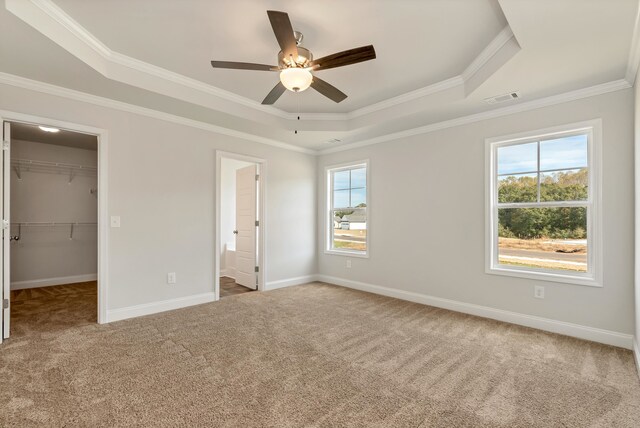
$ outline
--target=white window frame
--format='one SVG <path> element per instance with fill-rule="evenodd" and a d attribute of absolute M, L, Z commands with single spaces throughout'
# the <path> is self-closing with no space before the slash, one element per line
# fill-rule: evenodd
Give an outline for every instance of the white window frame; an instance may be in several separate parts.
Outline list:
<path fill-rule="evenodd" d="M 587 121 L 511 135 L 485 139 L 486 180 L 485 189 L 486 215 L 485 230 L 486 248 L 485 255 L 486 273 L 492 274 L 598 287 L 603 287 L 602 234 L 602 205 L 600 191 L 602 187 L 601 165 L 602 161 L 602 119 L 596 119 Z M 552 207 L 581 205 L 587 207 L 587 257 L 588 271 L 584 273 L 538 268 L 531 268 L 500 264 L 498 258 L 498 215 L 497 149 L 504 146 L 534 142 L 586 133 L 588 137 L 588 170 L 589 184 L 587 201 L 573 202 L 543 202 L 510 204 L 506 207 L 522 208 L 546 206 Z M 500 204 L 503 209 L 505 204 Z"/>
<path fill-rule="evenodd" d="M 351 257 L 369 258 L 370 250 L 371 214 L 370 197 L 370 170 L 369 159 L 357 161 L 327 166 L 325 168 L 325 189 L 326 199 L 325 214 L 325 233 L 324 254 L 339 255 Z M 366 250 L 362 251 L 343 249 L 336 249 L 332 248 L 333 236 L 333 218 L 332 214 L 333 206 L 333 188 L 331 180 L 331 176 L 333 172 L 344 170 L 354 169 L 363 167 L 366 168 L 366 187 L 367 221 L 366 238 L 365 242 L 366 246 Z"/>

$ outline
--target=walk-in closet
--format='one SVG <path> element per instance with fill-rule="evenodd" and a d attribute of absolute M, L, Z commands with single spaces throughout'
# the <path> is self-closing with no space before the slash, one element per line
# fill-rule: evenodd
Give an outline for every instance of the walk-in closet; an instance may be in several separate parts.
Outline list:
<path fill-rule="evenodd" d="M 96 136 L 73 132 L 52 127 L 11 122 L 10 161 L 10 270 L 11 292 L 11 334 L 15 335 L 26 329 L 44 331 L 97 322 L 97 221 L 98 190 L 97 183 L 98 157 Z"/>

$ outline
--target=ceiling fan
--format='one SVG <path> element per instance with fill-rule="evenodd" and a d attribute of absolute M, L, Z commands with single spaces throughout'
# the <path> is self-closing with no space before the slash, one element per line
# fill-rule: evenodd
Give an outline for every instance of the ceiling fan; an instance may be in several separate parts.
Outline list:
<path fill-rule="evenodd" d="M 311 73 L 317 71 L 344 66 L 374 59 L 376 58 L 374 47 L 370 45 L 343 51 L 314 60 L 311 52 L 300 45 L 304 37 L 300 32 L 294 31 L 287 13 L 278 11 L 267 11 L 270 22 L 281 50 L 278 54 L 278 65 L 274 66 L 262 64 L 224 61 L 211 61 L 211 65 L 215 68 L 250 70 L 280 72 L 280 81 L 269 93 L 261 103 L 269 105 L 274 104 L 286 89 L 296 92 L 303 91 L 310 87 L 337 103 L 342 101 L 348 96 L 325 81 Z"/>

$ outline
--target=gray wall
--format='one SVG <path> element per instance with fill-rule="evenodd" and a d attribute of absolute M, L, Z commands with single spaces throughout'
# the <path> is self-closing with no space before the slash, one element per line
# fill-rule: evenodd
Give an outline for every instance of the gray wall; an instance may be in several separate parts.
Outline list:
<path fill-rule="evenodd" d="M 633 91 L 629 89 L 608 94 L 420 135 L 395 141 L 322 156 L 318 165 L 319 270 L 321 274 L 407 291 L 624 333 L 632 333 L 634 328 L 633 279 L 633 232 L 634 228 L 633 157 Z M 596 118 L 603 119 L 603 183 L 604 287 L 598 288 L 485 274 L 485 138 L 506 135 L 588 120 Z M 352 258 L 352 269 L 345 268 L 346 257 L 323 254 L 325 191 L 324 167 L 328 165 L 370 159 L 370 259 Z M 546 298 L 542 300 L 533 298 L 533 287 L 538 284 L 546 286 Z"/>
<path fill-rule="evenodd" d="M 74 228 L 73 240 L 69 240 L 70 226 L 45 227 L 22 227 L 20 240 L 11 242 L 11 276 L 12 288 L 26 288 L 42 286 L 34 280 L 54 280 L 61 277 L 66 282 L 74 281 L 70 277 L 97 274 L 97 226 L 78 226 Z M 22 170 L 20 180 L 12 170 L 11 179 L 11 222 L 97 222 L 97 195 L 91 193 L 91 189 L 97 188 L 97 176 L 76 176 L 70 183 L 68 175 L 33 172 Z M 97 167 L 97 152 L 88 150 L 26 141 L 13 140 L 11 147 L 11 159 L 24 159 L 75 164 Z M 14 236 L 18 233 L 18 227 L 13 226 L 11 231 Z"/>
<path fill-rule="evenodd" d="M 0 109 L 56 119 L 106 129 L 108 133 L 108 194 L 109 214 L 121 216 L 122 227 L 109 230 L 109 258 L 108 310 L 204 293 L 213 292 L 215 209 L 215 149 L 267 159 L 268 164 L 266 219 L 267 240 L 266 281 L 276 281 L 314 274 L 316 270 L 316 159 L 312 156 L 225 136 L 207 131 L 108 108 L 0 84 Z M 166 272 L 177 272 L 177 285 L 166 285 Z"/>

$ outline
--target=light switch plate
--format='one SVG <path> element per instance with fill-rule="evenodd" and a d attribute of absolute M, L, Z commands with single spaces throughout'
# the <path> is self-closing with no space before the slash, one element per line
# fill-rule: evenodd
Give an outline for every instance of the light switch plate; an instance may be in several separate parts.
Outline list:
<path fill-rule="evenodd" d="M 110 223 L 111 227 L 114 228 L 119 228 L 121 225 L 120 216 L 111 216 Z"/>

